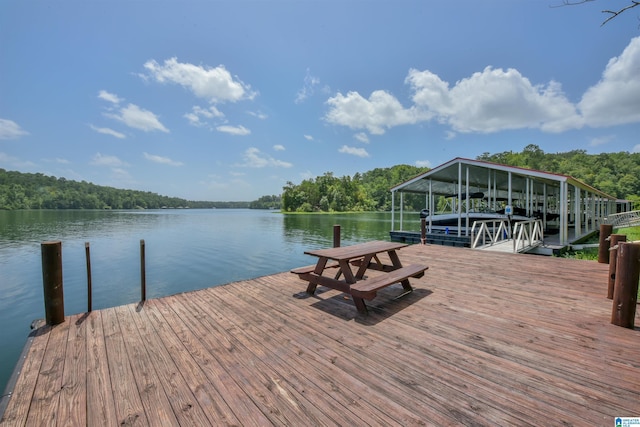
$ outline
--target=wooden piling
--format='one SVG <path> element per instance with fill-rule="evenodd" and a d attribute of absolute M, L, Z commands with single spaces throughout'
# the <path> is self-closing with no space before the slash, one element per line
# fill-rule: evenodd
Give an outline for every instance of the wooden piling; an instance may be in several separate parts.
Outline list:
<path fill-rule="evenodd" d="M 44 295 L 45 311 L 46 324 L 51 325 L 56 325 L 64 322 L 64 306 L 63 285 L 62 262 L 62 241 L 48 241 L 41 243 L 42 266 Z"/>
<path fill-rule="evenodd" d="M 333 247 L 340 247 L 341 243 L 341 230 L 340 225 L 334 225 L 333 228 Z"/>
<path fill-rule="evenodd" d="M 640 244 L 621 242 L 618 249 L 616 276 L 614 292 L 611 323 L 618 326 L 633 329 L 636 310 L 636 305 L 638 289 L 638 282 L 640 278 Z"/>
<path fill-rule="evenodd" d="M 611 234 L 610 237 L 610 251 L 609 260 L 610 258 L 609 266 L 608 287 L 607 296 L 608 300 L 613 298 L 615 284 L 617 261 L 617 246 L 619 242 L 626 242 L 626 235 L 618 234 Z"/>
<path fill-rule="evenodd" d="M 85 241 L 86 268 L 87 270 L 87 312 L 92 312 L 92 276 L 91 272 L 90 249 L 90 243 Z"/>
<path fill-rule="evenodd" d="M 426 242 L 426 218 L 421 218 L 421 244 L 423 244 L 423 246 Z"/>
<path fill-rule="evenodd" d="M 141 302 L 146 301 L 146 272 L 145 249 L 145 243 L 144 239 L 140 239 L 140 256 L 141 278 Z"/>
<path fill-rule="evenodd" d="M 614 227 L 610 224 L 601 224 L 600 227 L 599 241 L 598 260 L 599 263 L 609 263 L 610 259 L 609 248 L 611 247 L 609 237 L 612 233 Z"/>

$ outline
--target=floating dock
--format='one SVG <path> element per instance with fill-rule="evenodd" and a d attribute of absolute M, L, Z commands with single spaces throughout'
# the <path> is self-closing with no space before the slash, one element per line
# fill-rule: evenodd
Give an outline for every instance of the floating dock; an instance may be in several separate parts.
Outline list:
<path fill-rule="evenodd" d="M 66 317 L 66 322 L 55 327 L 43 326 L 32 334 L 0 423 L 3 427 L 29 425 L 338 425 L 510 425 L 525 426 L 614 425 L 615 416 L 640 416 L 640 328 L 628 329 L 610 324 L 612 302 L 606 298 L 608 265 L 590 261 L 496 253 L 436 245 L 413 245 L 399 251 L 404 264 L 421 263 L 431 266 L 423 278 L 411 280 L 415 292 L 396 300 L 402 286 L 387 287 L 369 304 L 369 316 L 359 315 L 346 294 L 320 287 L 314 296 L 305 295 L 305 283 L 287 272 L 147 301 L 144 305 L 133 304 Z"/>

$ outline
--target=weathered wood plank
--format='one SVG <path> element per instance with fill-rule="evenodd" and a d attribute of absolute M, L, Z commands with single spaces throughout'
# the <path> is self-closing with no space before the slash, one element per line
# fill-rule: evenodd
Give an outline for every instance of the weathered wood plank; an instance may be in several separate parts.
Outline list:
<path fill-rule="evenodd" d="M 58 408 L 57 425 L 61 427 L 64 426 L 74 426 L 87 425 L 87 368 L 86 323 L 85 325 L 86 316 L 83 314 L 69 317 L 66 321 L 69 325 L 69 329 L 65 361 L 63 363 L 64 369 L 62 380 L 62 386 Z"/>
<path fill-rule="evenodd" d="M 170 404 L 181 425 L 240 425 L 238 420 L 215 388 L 209 386 L 209 382 L 200 373 L 200 369 L 173 331 L 159 312 L 146 304 L 143 309 L 139 310 L 132 314 L 143 340 L 147 343 L 147 349 L 152 358 L 152 362 L 168 396 Z M 133 310 L 133 306 L 129 306 L 129 310 Z"/>
<path fill-rule="evenodd" d="M 41 425 L 52 425 L 56 423 L 57 419 L 57 412 L 61 389 L 65 355 L 69 331 L 69 320 L 52 327 L 49 333 L 50 335 L 44 355 L 38 378 L 31 402 L 31 406 L 26 425 L 40 426 Z"/>
<path fill-rule="evenodd" d="M 159 310 L 180 340 L 186 351 L 199 366 L 211 386 L 216 388 L 225 401 L 234 411 L 235 417 L 240 421 L 241 425 L 252 426 L 269 425 L 271 422 L 260 406 L 246 394 L 233 375 L 233 370 L 222 364 L 211 354 L 207 343 L 200 339 L 200 335 L 195 335 L 189 319 L 191 315 L 185 313 L 186 320 L 190 323 L 185 323 L 176 310 L 180 304 L 175 295 L 161 300 L 149 300 L 148 304 Z M 208 336 L 209 332 L 205 330 L 202 335 Z"/>
<path fill-rule="evenodd" d="M 86 425 L 113 425 L 123 423 L 158 424 L 169 419 L 183 425 L 490 425 L 605 425 L 613 422 L 613 416 L 638 413 L 640 390 L 640 343 L 637 330 L 610 326 L 611 301 L 606 300 L 608 266 L 593 262 L 497 253 L 418 244 L 398 251 L 403 264 L 429 265 L 429 274 L 411 281 L 414 292 L 396 301 L 397 288 L 379 289 L 366 317 L 357 315 L 350 295 L 320 287 L 315 295 L 307 295 L 299 278 L 288 272 L 150 301 L 137 311 L 134 304 L 69 318 L 67 340 L 46 329 L 38 330 L 1 425 L 25 425 L 26 420 L 55 420 L 60 425 L 82 425 L 82 381 L 86 378 Z M 367 269 L 367 281 L 386 273 Z M 51 370 L 51 353 L 63 366 Z M 381 262 L 387 262 L 388 255 L 380 254 Z M 86 356 L 86 375 L 81 365 Z"/>
<path fill-rule="evenodd" d="M 112 425 L 118 424 L 111 381 L 102 320 L 103 311 L 93 311 L 87 315 L 85 320 L 87 340 L 86 344 L 87 352 L 87 426 Z"/>
<path fill-rule="evenodd" d="M 127 354 L 127 350 L 120 327 L 115 308 L 104 309 L 103 324 L 104 336 L 115 407 L 118 423 L 122 425 L 148 425 L 149 421 L 146 416 L 140 395 Z"/>
<path fill-rule="evenodd" d="M 32 332 L 29 339 L 32 340 L 29 351 L 23 365 L 10 400 L 3 416 L 1 424 L 9 426 L 21 426 L 25 425 L 29 413 L 30 405 L 42 365 L 44 356 L 50 336 L 51 326 L 45 325 Z"/>
<path fill-rule="evenodd" d="M 147 348 L 148 344 L 147 340 L 143 340 L 132 317 L 129 307 L 124 306 L 114 308 L 119 323 L 131 370 L 131 374 L 137 386 L 138 393 L 146 416 L 150 425 L 178 426 L 179 424 L 170 402 L 165 393 L 160 376 L 155 369 Z"/>

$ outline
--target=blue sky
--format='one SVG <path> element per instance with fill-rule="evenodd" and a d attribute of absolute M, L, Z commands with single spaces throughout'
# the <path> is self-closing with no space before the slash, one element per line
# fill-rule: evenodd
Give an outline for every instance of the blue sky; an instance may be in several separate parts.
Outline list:
<path fill-rule="evenodd" d="M 6 1 L 0 2 L 0 168 L 41 173 L 104 185 L 149 191 L 196 200 L 253 200 L 262 195 L 279 194 L 287 181 L 297 182 L 329 171 L 339 176 L 402 164 L 434 167 L 455 157 L 473 158 L 485 152 L 519 151 L 533 143 L 549 153 L 583 149 L 590 153 L 627 151 L 640 153 L 640 9 L 633 9 L 600 27 L 606 16 L 600 9 L 626 7 L 627 0 L 594 1 L 584 5 L 554 8 L 563 0 L 275 1 Z"/>

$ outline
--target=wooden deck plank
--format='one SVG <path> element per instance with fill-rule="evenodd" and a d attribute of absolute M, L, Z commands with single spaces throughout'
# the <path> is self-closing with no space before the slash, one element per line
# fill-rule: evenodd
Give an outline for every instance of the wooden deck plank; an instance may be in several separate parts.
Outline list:
<path fill-rule="evenodd" d="M 297 329 L 293 334 L 290 328 L 284 328 L 272 312 L 261 311 L 258 304 L 249 304 L 236 296 L 223 293 L 201 293 L 204 303 L 219 308 L 233 325 L 246 333 L 235 335 L 242 337 L 246 345 L 254 347 L 261 346 L 265 349 L 261 351 L 274 370 L 287 373 L 287 381 L 302 393 L 310 389 L 325 392 L 315 394 L 312 404 L 327 413 L 327 417 L 338 417 L 337 421 L 347 425 L 378 424 L 392 425 L 398 423 L 386 414 L 376 414 L 376 407 L 370 404 L 372 398 L 370 390 L 365 384 L 360 383 L 354 392 L 344 386 L 348 381 L 340 382 L 344 377 L 343 372 L 337 371 L 330 358 L 317 357 L 310 345 L 305 347 L 296 344 L 295 338 L 304 338 Z M 257 340 L 250 337 L 262 337 L 262 340 Z M 267 357 L 272 354 L 276 357 Z"/>
<path fill-rule="evenodd" d="M 178 426 L 179 424 L 170 402 L 165 393 L 161 376 L 156 372 L 152 358 L 153 353 L 149 353 L 147 340 L 143 340 L 131 315 L 130 307 L 120 306 L 114 308 L 122 334 L 123 341 L 128 357 L 132 378 L 135 382 L 146 417 L 150 425 Z"/>
<path fill-rule="evenodd" d="M 53 326 L 49 332 L 50 336 L 47 344 L 35 389 L 34 390 L 29 413 L 26 424 L 35 426 L 44 425 L 52 425 L 56 424 L 58 406 L 62 384 L 62 379 L 64 367 L 64 362 L 69 332 L 69 320 L 60 324 Z"/>
<path fill-rule="evenodd" d="M 9 426 L 24 426 L 29 414 L 30 404 L 43 361 L 44 356 L 50 334 L 51 327 L 45 325 L 32 332 L 29 339 L 32 340 L 27 357 L 23 364 L 9 403 L 2 418 L 2 424 Z"/>
<path fill-rule="evenodd" d="M 106 348 L 102 318 L 103 311 L 94 311 L 89 313 L 85 320 L 87 341 L 87 375 L 86 379 L 87 387 L 87 426 L 111 425 L 118 425 L 115 406 Z"/>
<path fill-rule="evenodd" d="M 430 265 L 424 277 L 411 280 L 414 292 L 395 300 L 403 290 L 399 284 L 381 290 L 369 304 L 369 316 L 358 315 L 349 295 L 320 286 L 313 297 L 305 293 L 306 283 L 288 272 L 148 301 L 138 309 L 134 304 L 67 318 L 68 338 L 59 340 L 62 329 L 41 328 L 37 332 L 0 425 L 23 425 L 28 420 L 57 420 L 59 425 L 82 424 L 82 381 L 86 381 L 86 424 L 158 424 L 168 418 L 182 425 L 479 425 L 613 425 L 613 417 L 640 415 L 640 328 L 628 329 L 610 325 L 611 301 L 606 299 L 608 266 L 592 262 L 417 244 L 399 251 L 402 263 Z M 60 360 L 61 367 L 54 368 L 51 360 Z M 86 376 L 83 372 L 82 359 L 86 356 Z M 370 278 L 383 273 L 366 271 Z"/>
<path fill-rule="evenodd" d="M 482 405 L 479 397 L 486 392 L 468 396 L 463 400 L 450 401 L 451 388 L 466 390 L 470 387 L 458 378 L 459 373 L 444 375 L 442 380 L 434 381 L 439 375 L 432 376 L 423 383 L 418 379 L 428 371 L 441 373 L 446 371 L 446 366 L 424 357 L 424 353 L 413 352 L 399 336 L 402 328 L 390 330 L 390 334 L 393 338 L 388 342 L 380 343 L 381 336 L 369 333 L 367 326 L 359 327 L 360 323 L 356 322 L 347 330 L 334 331 L 332 328 L 325 331 L 330 338 L 346 344 L 349 348 L 349 353 L 345 358 L 359 360 L 361 365 L 373 364 L 373 376 L 380 372 L 384 372 L 393 379 L 382 384 L 381 389 L 398 384 L 409 387 L 414 392 L 407 396 L 406 390 L 397 397 L 398 401 L 408 401 L 412 407 L 423 409 L 432 405 L 439 413 L 446 414 L 450 417 L 445 423 L 470 423 L 472 419 L 479 423 L 484 418 L 492 418 L 494 409 L 490 406 Z M 313 313 L 306 309 L 299 314 L 313 324 L 317 323 L 321 324 L 322 312 Z M 353 312 L 353 308 L 345 304 L 343 308 L 345 316 Z M 521 418 L 511 418 L 512 424 L 525 425 Z M 423 418 L 432 420 L 432 414 L 422 413 Z M 289 318 L 295 315 L 292 310 L 287 310 Z M 358 359 L 353 356 L 353 352 L 362 353 Z M 501 414 L 500 419 L 510 418 L 507 414 Z M 390 354 L 389 348 L 397 349 Z M 428 388 L 420 385 L 429 383 Z M 252 290 L 260 288 L 252 286 Z M 408 339 L 413 341 L 416 336 Z M 413 370 L 407 368 L 413 365 Z M 269 281 L 274 286 L 278 285 Z M 378 349 L 379 344 L 382 349 Z"/>
<path fill-rule="evenodd" d="M 57 425 L 61 427 L 64 426 L 78 426 L 87 424 L 87 415 L 86 411 L 87 403 L 87 389 L 86 374 L 87 370 L 86 323 L 85 325 L 86 316 L 82 315 L 75 315 L 68 318 L 69 328 L 66 355 L 63 365 L 64 370 L 62 378 L 62 386 L 59 405 L 59 413 L 57 417 Z"/>
<path fill-rule="evenodd" d="M 315 425 L 320 422 L 313 408 L 302 395 L 288 385 L 283 373 L 272 371 L 259 355 L 242 346 L 234 336 L 235 330 L 227 330 L 196 306 L 191 299 L 183 294 L 175 297 L 182 299 L 180 306 L 189 311 L 198 322 L 194 322 L 190 325 L 198 332 L 203 341 L 208 342 L 212 353 L 221 363 L 229 368 L 235 368 L 233 374 L 247 395 L 266 410 L 265 415 L 275 423 L 289 425 L 297 424 L 308 425 Z M 322 420 L 328 424 L 337 424 L 328 420 Z"/>
<path fill-rule="evenodd" d="M 126 346 L 118 320 L 115 307 L 104 310 L 103 321 L 104 336 L 110 375 L 118 424 L 125 425 L 148 425 L 149 421 L 145 413 L 140 393 L 135 380 L 127 353 Z"/>
<path fill-rule="evenodd" d="M 152 309 L 135 310 L 133 304 L 128 307 L 144 342 L 151 357 L 151 362 L 167 395 L 169 402 L 181 425 L 237 425 L 238 421 L 226 404 L 224 411 L 217 402 L 222 400 L 221 395 L 211 393 L 201 375 L 193 375 L 200 370 L 191 357 L 183 357 L 186 350 L 161 316 L 153 316 L 149 311 L 156 311 Z M 173 358 L 172 354 L 182 356 Z"/>
<path fill-rule="evenodd" d="M 187 323 L 183 322 L 183 320 L 175 310 L 180 303 L 175 295 L 166 299 L 147 301 L 147 308 L 150 304 L 161 313 L 182 343 L 186 353 L 190 355 L 199 366 L 208 382 L 217 389 L 227 405 L 233 409 L 235 417 L 240 421 L 241 425 L 252 426 L 269 425 L 270 421 L 259 406 L 248 396 L 237 382 L 233 374 L 233 369 L 229 369 L 220 363 L 210 352 L 208 347 Z M 204 335 L 208 335 L 205 330 Z"/>

